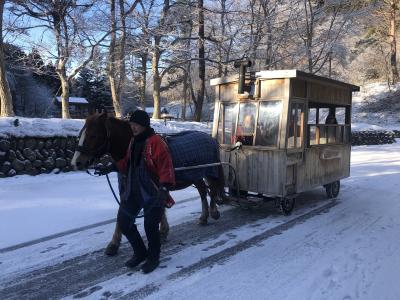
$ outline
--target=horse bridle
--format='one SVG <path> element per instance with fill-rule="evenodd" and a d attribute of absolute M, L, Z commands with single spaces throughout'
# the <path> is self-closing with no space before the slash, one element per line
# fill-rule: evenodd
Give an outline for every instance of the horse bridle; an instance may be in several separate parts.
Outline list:
<path fill-rule="evenodd" d="M 103 155 L 107 153 L 109 153 L 111 145 L 110 141 L 111 137 L 110 136 L 110 132 L 107 127 L 108 126 L 104 125 L 106 130 L 106 138 L 104 142 L 101 146 L 96 149 L 91 149 L 86 146 L 82 145 L 82 146 L 78 144 L 75 149 L 77 151 L 85 155 L 90 156 L 97 159 L 101 157 Z M 86 123 L 82 128 L 79 134 L 78 139 L 79 141 L 81 138 L 81 136 L 83 132 L 86 128 Z"/>

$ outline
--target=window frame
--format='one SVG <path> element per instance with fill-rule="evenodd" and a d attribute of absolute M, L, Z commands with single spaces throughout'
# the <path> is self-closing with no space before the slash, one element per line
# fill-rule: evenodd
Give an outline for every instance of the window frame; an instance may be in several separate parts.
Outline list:
<path fill-rule="evenodd" d="M 233 145 L 237 142 L 236 138 L 236 134 L 239 120 L 240 110 L 240 105 L 247 103 L 256 103 L 256 108 L 255 120 L 254 133 L 253 131 L 254 136 L 252 145 L 243 145 L 243 147 L 251 147 L 254 149 L 260 148 L 265 149 L 279 149 L 281 134 L 280 134 L 282 126 L 282 121 L 284 109 L 284 99 L 260 99 L 255 100 L 238 101 L 232 102 L 234 101 L 222 101 L 220 102 L 218 118 L 217 133 L 217 138 L 218 142 L 222 145 Z M 260 111 L 260 106 L 261 102 L 275 102 L 280 100 L 281 104 L 281 110 L 278 122 L 278 132 L 277 141 L 274 146 L 268 146 L 256 145 L 257 135 L 257 129 Z M 233 144 L 229 144 L 221 143 L 220 141 L 224 142 L 225 138 L 225 130 L 221 131 L 223 132 L 222 139 L 219 134 L 220 130 L 220 125 L 225 123 L 225 111 L 224 106 L 233 104 L 238 104 L 235 121 L 235 129 L 234 134 L 235 138 Z"/>
<path fill-rule="evenodd" d="M 272 149 L 276 149 L 279 148 L 280 142 L 282 117 L 284 113 L 284 101 L 281 99 L 267 99 L 269 100 L 264 99 L 260 99 L 258 102 L 257 112 L 256 125 L 255 132 L 256 130 L 254 141 L 254 146 L 257 147 L 263 147 Z M 257 130 L 260 112 L 260 108 L 262 103 L 267 103 L 269 102 L 280 102 L 281 106 L 281 109 L 279 114 L 278 125 L 278 130 L 277 135 L 276 142 L 274 146 L 269 145 L 269 146 L 260 145 L 256 145 L 257 137 Z"/>
<path fill-rule="evenodd" d="M 307 139 L 306 134 L 305 126 L 306 116 L 306 110 L 308 113 L 308 106 L 306 101 L 298 99 L 291 99 L 289 103 L 287 117 L 285 147 L 289 152 L 295 152 L 302 151 L 305 147 L 305 139 Z M 302 119 L 300 128 L 301 136 L 301 145 L 297 147 L 297 126 L 295 126 L 298 121 L 298 112 L 299 106 L 303 106 L 303 110 L 301 116 Z M 295 115 L 295 119 L 293 135 L 293 147 L 289 147 L 289 141 L 290 135 L 289 137 L 290 127 L 290 119 L 292 115 L 292 111 L 293 107 L 296 107 Z M 308 120 L 308 115 L 307 118 Z"/>
<path fill-rule="evenodd" d="M 307 127 L 306 146 L 307 148 L 334 145 L 346 145 L 351 144 L 351 105 L 337 105 L 318 102 L 312 102 L 312 105 L 308 107 L 307 112 Z M 335 110 L 335 118 L 337 118 L 337 108 L 344 108 L 345 110 L 344 124 L 321 124 L 319 121 L 320 109 L 325 109 L 334 108 Z M 309 109 L 316 109 L 316 123 L 309 123 Z M 329 141 L 329 128 L 335 128 L 334 133 L 335 139 L 334 143 Z M 312 139 L 311 138 L 311 128 L 315 126 L 315 143 L 311 144 Z M 325 143 L 321 143 L 321 132 L 324 131 Z M 340 135 L 338 140 L 339 133 Z"/>

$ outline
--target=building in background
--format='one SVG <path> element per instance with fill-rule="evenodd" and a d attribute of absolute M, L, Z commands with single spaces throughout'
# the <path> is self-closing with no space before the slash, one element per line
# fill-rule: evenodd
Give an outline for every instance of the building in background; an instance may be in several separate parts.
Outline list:
<path fill-rule="evenodd" d="M 91 112 L 91 107 L 89 103 L 86 98 L 80 97 L 69 97 L 69 109 L 71 117 L 71 118 L 80 119 L 85 119 Z M 62 105 L 61 100 L 62 102 L 61 97 L 57 96 L 54 102 L 55 106 L 54 111 L 54 117 L 61 117 L 61 109 Z"/>

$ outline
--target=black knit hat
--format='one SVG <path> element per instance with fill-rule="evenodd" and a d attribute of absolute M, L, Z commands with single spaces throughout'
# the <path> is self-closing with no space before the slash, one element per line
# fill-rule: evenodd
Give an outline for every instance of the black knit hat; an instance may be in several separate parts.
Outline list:
<path fill-rule="evenodd" d="M 150 118 L 146 112 L 142 110 L 137 110 L 133 112 L 130 117 L 129 122 L 133 122 L 143 126 L 146 127 L 150 127 Z"/>

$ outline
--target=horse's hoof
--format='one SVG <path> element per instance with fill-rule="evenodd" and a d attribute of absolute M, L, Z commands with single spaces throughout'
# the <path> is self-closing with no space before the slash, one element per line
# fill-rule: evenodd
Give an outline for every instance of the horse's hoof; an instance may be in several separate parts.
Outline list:
<path fill-rule="evenodd" d="M 210 214 L 213 219 L 218 220 L 220 217 L 220 212 L 218 211 L 214 211 L 216 212 L 211 212 Z"/>
<path fill-rule="evenodd" d="M 207 218 L 203 219 L 205 218 L 199 218 L 198 224 L 201 225 L 207 225 L 208 223 Z"/>
<path fill-rule="evenodd" d="M 225 197 L 216 197 L 215 201 L 217 205 L 221 205 L 226 204 L 226 200 Z"/>
<path fill-rule="evenodd" d="M 119 245 L 113 244 L 114 243 L 109 243 L 106 248 L 104 252 L 106 255 L 110 256 L 114 256 L 118 253 Z"/>

